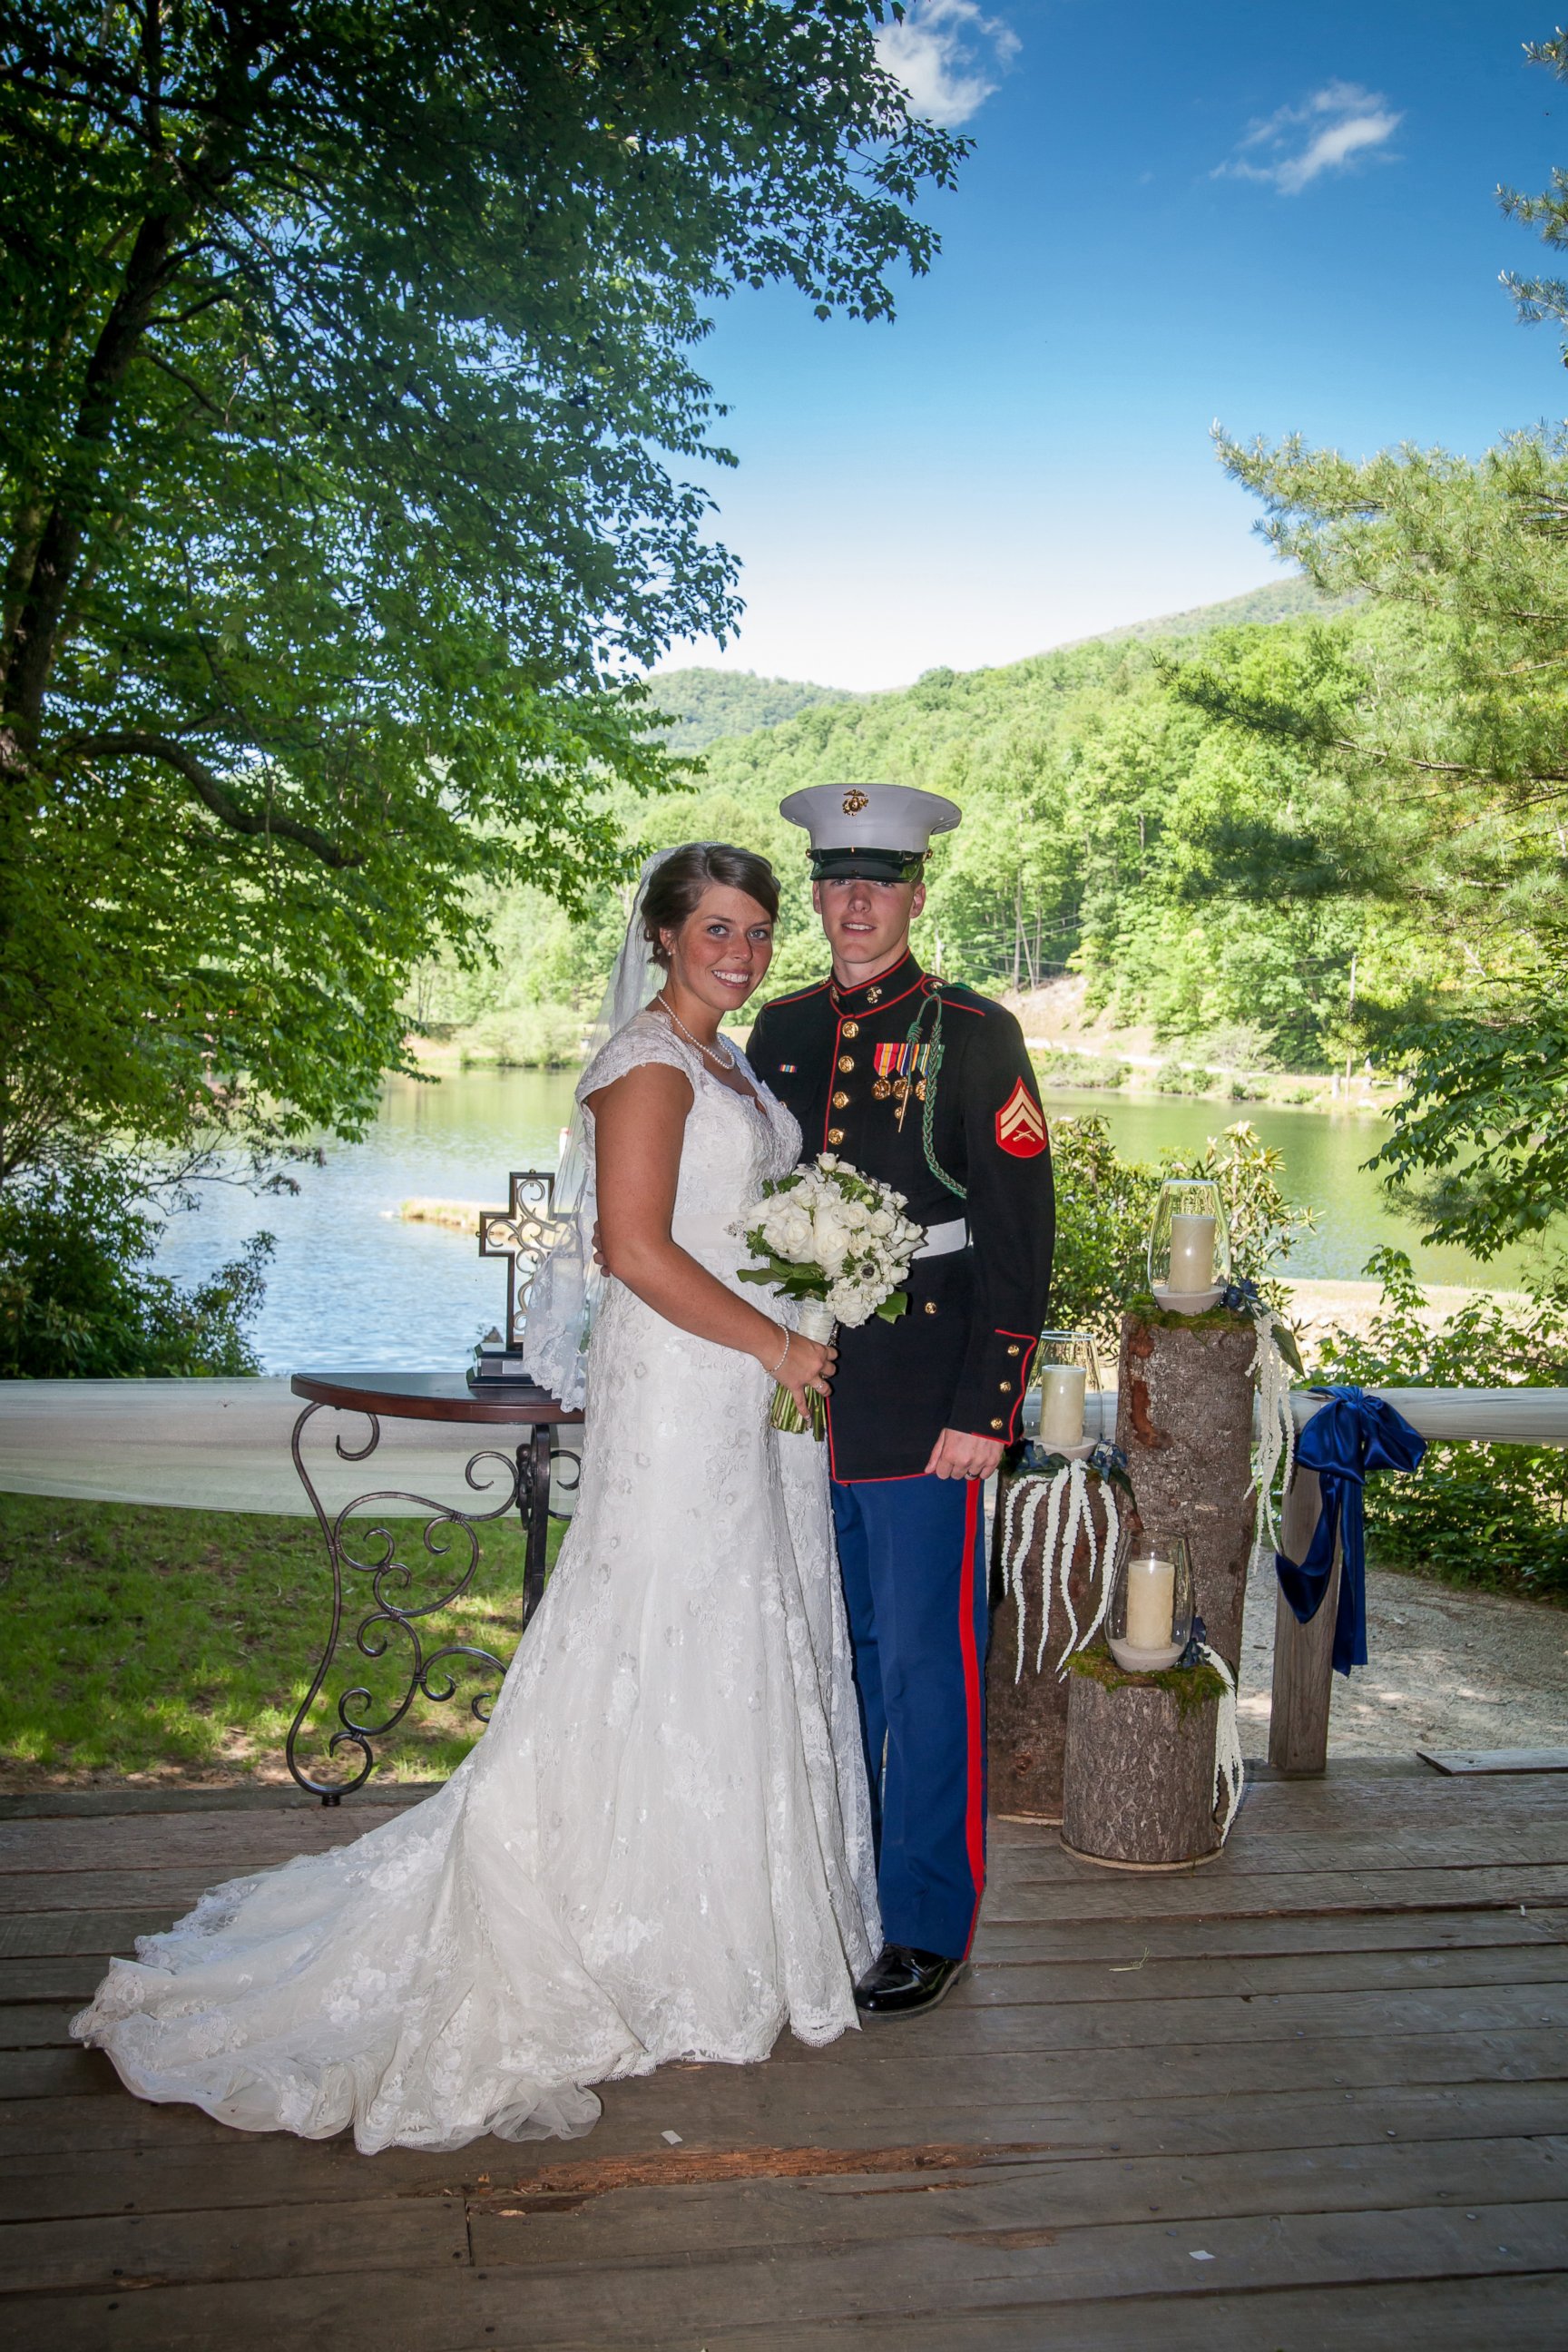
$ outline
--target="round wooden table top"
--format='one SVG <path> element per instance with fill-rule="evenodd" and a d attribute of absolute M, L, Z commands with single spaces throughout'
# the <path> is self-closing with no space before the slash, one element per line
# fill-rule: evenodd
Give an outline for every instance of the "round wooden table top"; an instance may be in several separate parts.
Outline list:
<path fill-rule="evenodd" d="M 490 1390 L 471 1388 L 464 1373 L 428 1373 L 349 1370 L 294 1374 L 289 1384 L 294 1394 L 315 1403 L 381 1416 L 475 1424 L 517 1424 L 580 1423 L 584 1416 L 580 1409 L 568 1409 L 543 1389 L 520 1382 L 498 1383 Z"/>

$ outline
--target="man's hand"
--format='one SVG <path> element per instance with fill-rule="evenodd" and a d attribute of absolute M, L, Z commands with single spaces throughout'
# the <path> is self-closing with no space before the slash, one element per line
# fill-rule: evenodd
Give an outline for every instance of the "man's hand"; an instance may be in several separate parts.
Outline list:
<path fill-rule="evenodd" d="M 938 1437 L 923 1475 L 957 1479 L 987 1478 L 997 1470 L 1005 1449 L 1002 1443 L 973 1433 L 944 1428 Z"/>

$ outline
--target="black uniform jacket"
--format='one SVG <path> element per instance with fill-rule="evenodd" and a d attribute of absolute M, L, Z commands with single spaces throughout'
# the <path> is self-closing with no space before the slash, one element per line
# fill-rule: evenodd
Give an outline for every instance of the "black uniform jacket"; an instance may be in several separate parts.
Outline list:
<path fill-rule="evenodd" d="M 1018 1023 L 1005 1008 L 960 985 L 934 981 L 909 956 L 869 985 L 843 990 L 828 981 L 766 1005 L 747 1045 L 752 1068 L 800 1120 L 807 1160 L 826 1150 L 906 1194 L 909 1216 L 930 1228 L 967 1218 L 969 1244 L 910 1265 L 909 1313 L 891 1325 L 878 1318 L 838 1336 L 839 1363 L 828 1412 L 831 1474 L 842 1482 L 921 1475 L 944 1426 L 1006 1442 L 1018 1434 L 1022 1399 L 1047 1307 L 1054 1235 L 1054 1197 L 1047 1127 Z M 942 1057 L 934 1086 L 929 1157 L 923 1129 L 939 1013 Z M 930 1167 L 931 1158 L 963 1192 L 952 1191 Z"/>

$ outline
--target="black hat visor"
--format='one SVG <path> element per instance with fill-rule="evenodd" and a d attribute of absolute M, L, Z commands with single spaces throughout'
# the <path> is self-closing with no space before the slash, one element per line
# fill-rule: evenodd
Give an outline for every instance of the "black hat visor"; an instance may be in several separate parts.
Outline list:
<path fill-rule="evenodd" d="M 924 866 L 924 852 L 856 846 L 814 848 L 809 871 L 814 881 L 860 877 L 889 883 L 919 881 Z"/>

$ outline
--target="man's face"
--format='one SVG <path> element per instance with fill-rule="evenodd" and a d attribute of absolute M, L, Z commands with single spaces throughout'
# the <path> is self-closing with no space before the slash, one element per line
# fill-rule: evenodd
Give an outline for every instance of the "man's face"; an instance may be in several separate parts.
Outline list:
<path fill-rule="evenodd" d="M 813 884 L 813 902 L 822 922 L 839 979 L 853 984 L 870 980 L 900 960 L 905 951 L 909 929 L 925 904 L 924 882 L 882 882 L 858 877 L 846 879 L 829 879 Z"/>

